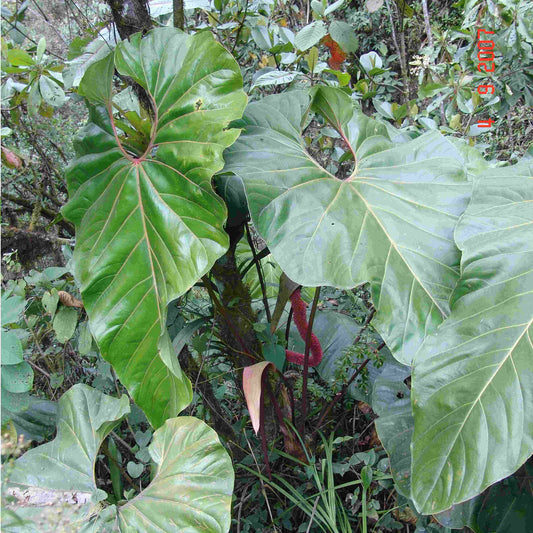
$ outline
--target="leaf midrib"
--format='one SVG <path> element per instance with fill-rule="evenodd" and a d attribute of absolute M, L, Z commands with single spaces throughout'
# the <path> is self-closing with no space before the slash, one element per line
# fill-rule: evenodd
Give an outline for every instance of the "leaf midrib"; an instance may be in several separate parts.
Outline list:
<path fill-rule="evenodd" d="M 460 425 L 455 437 L 449 446 L 444 459 L 448 459 L 454 448 L 458 438 L 461 434 L 463 429 L 471 415 L 474 408 L 479 402 L 485 391 L 492 382 L 504 364 L 510 359 L 518 381 L 520 382 L 520 378 L 516 368 L 512 353 L 525 334 L 527 333 L 529 339 L 529 328 L 533 323 L 533 318 L 527 323 L 525 323 L 525 327 L 522 333 L 518 337 L 514 344 L 509 348 L 506 355 L 498 365 L 491 377 L 474 400 L 465 416 L 463 421 Z M 433 484 L 430 490 L 426 491 L 427 496 L 423 503 L 424 508 L 431 495 L 440 477 L 444 463 L 442 461 L 438 476 L 436 476 Z M 432 425 L 432 427 L 441 422 L 441 419 Z"/>

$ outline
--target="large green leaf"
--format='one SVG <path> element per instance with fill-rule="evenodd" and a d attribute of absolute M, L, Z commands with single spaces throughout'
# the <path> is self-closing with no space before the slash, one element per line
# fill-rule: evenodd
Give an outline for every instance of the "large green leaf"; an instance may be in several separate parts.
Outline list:
<path fill-rule="evenodd" d="M 225 532 L 229 530 L 231 518 L 231 502 L 234 480 L 234 475 L 230 458 L 213 430 L 200 420 L 192 417 L 179 417 L 167 421 L 164 426 L 155 432 L 153 442 L 149 448 L 152 459 L 159 465 L 155 476 L 149 486 L 130 502 L 118 510 L 117 524 L 122 532 L 141 531 L 148 533 L 169 532 Z"/>
<path fill-rule="evenodd" d="M 413 410 L 415 422 L 412 450 L 413 464 L 412 497 L 419 510 L 425 513 L 435 513 L 473 497 L 495 482 L 513 473 L 533 451 L 533 171 L 526 163 L 516 167 L 486 171 L 484 177 L 477 180 L 470 204 L 456 229 L 456 239 L 462 251 L 461 277 L 452 299 L 452 313 L 434 335 L 428 338 L 416 355 L 413 376 Z"/>
<path fill-rule="evenodd" d="M 454 506 L 450 509 L 434 516 L 443 526 L 454 529 L 461 529 L 467 526 L 476 533 L 504 533 L 508 532 L 517 533 L 528 533 L 531 529 L 531 524 L 533 520 L 533 490 L 529 481 L 533 473 L 533 465 L 527 463 L 516 474 L 490 487 L 480 495 L 471 500 Z"/>
<path fill-rule="evenodd" d="M 97 455 L 102 442 L 109 433 L 129 411 L 129 401 L 126 395 L 119 400 L 105 395 L 86 385 L 78 384 L 65 393 L 59 401 L 56 438 L 50 442 L 28 451 L 16 461 L 13 469 L 9 474 L 10 491 L 17 495 L 23 495 L 16 490 L 25 491 L 25 505 L 23 509 L 17 508 L 17 513 L 24 518 L 40 517 L 42 519 L 62 508 L 66 502 L 83 501 L 88 504 L 74 510 L 78 519 L 88 511 L 91 504 L 87 503 L 91 497 L 94 503 L 106 497 L 106 493 L 97 488 L 94 476 L 94 468 Z"/>
<path fill-rule="evenodd" d="M 110 525 L 109 531 L 132 532 L 225 532 L 229 530 L 231 502 L 234 476 L 230 458 L 213 430 L 200 420 L 192 417 L 171 418 L 155 432 L 149 451 L 152 459 L 158 466 L 151 483 L 133 499 L 122 506 L 111 506 L 104 509 L 93 507 L 90 518 L 87 512 L 91 506 L 85 496 L 93 494 L 93 503 L 106 497 L 105 493 L 97 488 L 94 476 L 94 462 L 103 439 L 129 410 L 129 403 L 125 396 L 119 400 L 107 396 L 85 385 L 76 385 L 62 397 L 59 403 L 58 432 L 55 440 L 27 452 L 17 461 L 9 480 L 11 484 L 28 490 L 32 497 L 40 496 L 40 501 L 52 501 L 70 515 L 75 515 L 76 523 L 68 523 L 72 530 L 102 532 Z M 42 519 L 44 510 L 30 501 L 28 507 L 21 513 L 18 507 L 16 512 L 23 518 Z M 81 508 L 72 504 L 72 496 L 87 500 L 87 505 Z M 38 530 L 29 526 L 28 531 Z"/>
<path fill-rule="evenodd" d="M 409 497 L 410 491 L 411 462 L 410 447 L 414 424 L 411 407 L 410 390 L 404 381 L 410 374 L 410 368 L 395 362 L 387 362 L 382 371 L 375 381 L 372 398 L 372 408 L 378 416 L 375 422 L 376 429 L 381 442 L 390 459 L 391 471 L 398 491 L 405 497 Z"/>
<path fill-rule="evenodd" d="M 88 68 L 79 90 L 90 100 L 103 106 L 91 108 L 90 121 L 83 131 L 77 146 L 78 157 L 68 169 L 67 177 L 70 201 L 62 212 L 76 224 L 77 239 L 74 257 L 74 270 L 90 320 L 90 327 L 104 358 L 112 364 L 121 380 L 155 427 L 182 410 L 192 399 L 191 385 L 180 369 L 165 328 L 167 304 L 190 288 L 227 249 L 228 240 L 223 228 L 226 212 L 224 204 L 211 187 L 211 176 L 223 166 L 222 151 L 236 139 L 239 130 L 225 129 L 230 121 L 240 117 L 246 101 L 238 64 L 206 31 L 190 37 L 173 28 L 160 28 L 143 36 L 137 34 L 118 44 L 114 52 Z M 146 90 L 154 111 L 150 138 L 143 153 L 138 153 L 117 130 L 111 107 L 114 68 L 133 79 Z"/>
<path fill-rule="evenodd" d="M 1 392 L 2 408 L 1 419 L 3 424 L 9 420 L 13 422 L 18 435 L 24 435 L 25 440 L 43 441 L 45 438 L 49 438 L 54 432 L 56 427 L 57 407 L 57 402 L 43 399 L 27 394 L 15 394 L 7 392 L 3 387 Z"/>
<path fill-rule="evenodd" d="M 20 316 L 24 310 L 26 303 L 25 299 L 10 292 L 2 291 L 1 302 L 1 326 L 16 322 L 19 320 Z"/>
<path fill-rule="evenodd" d="M 298 92 L 275 95 L 248 106 L 243 123 L 245 130 L 236 143 L 225 152 L 226 170 L 233 172 L 243 180 L 253 221 L 276 261 L 292 280 L 306 286 L 328 285 L 346 289 L 369 281 L 377 312 L 374 323 L 394 355 L 402 362 L 409 363 L 426 335 L 434 331 L 449 311 L 448 300 L 459 276 L 460 253 L 453 240 L 453 230 L 466 205 L 472 187 L 466 178 L 463 164 L 456 147 L 437 132 L 429 133 L 415 140 L 394 146 L 388 137 L 387 128 L 356 110 L 348 96 L 339 89 L 321 88 L 314 93 L 313 106 L 340 134 L 355 156 L 356 162 L 354 172 L 345 180 L 337 179 L 311 158 L 303 147 L 300 128 L 308 102 L 307 97 Z"/>

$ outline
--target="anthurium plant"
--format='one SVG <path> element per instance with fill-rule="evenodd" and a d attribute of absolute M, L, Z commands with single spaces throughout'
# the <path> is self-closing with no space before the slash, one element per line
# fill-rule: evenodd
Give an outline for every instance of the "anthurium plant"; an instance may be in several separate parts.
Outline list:
<path fill-rule="evenodd" d="M 302 288 L 328 286 L 346 290 L 368 283 L 373 310 L 369 318 L 377 333 L 376 345 L 388 353 L 384 367 L 373 366 L 372 388 L 364 398 L 379 416 L 376 429 L 391 460 L 391 471 L 398 488 L 421 514 L 436 514 L 469 501 L 522 466 L 533 450 L 533 166 L 527 160 L 511 167 L 490 167 L 472 147 L 434 131 L 412 137 L 365 115 L 343 89 L 324 86 L 276 94 L 248 104 L 239 68 L 232 56 L 205 31 L 191 36 L 172 28 L 160 28 L 118 43 L 112 52 L 88 68 L 78 90 L 86 99 L 91 117 L 75 140 L 77 156 L 67 171 L 69 201 L 62 214 L 77 227 L 73 269 L 99 350 L 156 431 L 149 451 L 156 469 L 151 484 L 128 503 L 104 506 L 105 495 L 94 483 L 94 461 L 103 440 L 128 412 L 127 398 L 113 399 L 86 386 L 76 386 L 61 399 L 56 440 L 30 451 L 17 461 L 9 481 L 16 488 L 84 493 L 87 501 L 72 512 L 82 531 L 98 531 L 106 524 L 122 531 L 229 531 L 233 473 L 230 458 L 213 430 L 194 417 L 177 416 L 192 402 L 191 382 L 178 363 L 176 348 L 167 331 L 167 305 L 197 284 L 208 290 L 223 317 L 223 287 L 207 274 L 225 258 L 239 256 L 234 229 L 249 219 L 275 265 L 270 271 L 281 287 L 262 287 L 265 300 L 278 298 L 275 314 L 265 313 L 271 337 L 292 306 L 302 345 L 281 347 L 263 342 L 263 353 L 249 349 L 232 325 L 248 361 L 243 380 L 255 430 L 262 431 L 262 398 L 270 380 L 282 379 L 285 362 L 297 363 L 304 374 L 304 396 L 309 365 L 327 376 L 339 354 L 337 336 L 361 337 L 361 328 L 345 315 L 315 314 L 318 289 L 308 318 Z M 304 140 L 305 130 L 314 120 L 334 130 L 353 169 L 346 175 L 334 175 L 313 157 Z M 146 106 L 143 111 L 118 113 L 114 101 L 114 77 L 129 78 Z M 262 261 L 249 238 L 248 268 L 240 271 L 244 278 Z M 278 421 L 287 440 L 292 432 L 278 408 Z M 37 459 L 48 456 L 46 469 Z"/>

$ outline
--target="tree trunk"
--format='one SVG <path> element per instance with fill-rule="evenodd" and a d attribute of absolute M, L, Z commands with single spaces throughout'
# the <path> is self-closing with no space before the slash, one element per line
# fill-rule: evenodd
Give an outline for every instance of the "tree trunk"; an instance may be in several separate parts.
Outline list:
<path fill-rule="evenodd" d="M 147 0 L 107 0 L 109 6 L 110 6 L 114 22 L 121 39 L 125 40 L 133 34 L 141 31 L 146 32 L 152 28 L 152 23 L 148 8 L 148 4 Z"/>
<path fill-rule="evenodd" d="M 144 33 L 148 31 L 152 28 L 152 20 L 149 12 L 147 0 L 107 0 L 108 5 L 110 6 L 114 22 L 121 39 L 126 40 L 135 33 L 140 32 Z M 150 114 L 153 112 L 151 100 L 144 89 L 132 79 L 127 77 L 122 77 L 133 89 L 137 97 L 142 108 Z"/>
<path fill-rule="evenodd" d="M 422 5 L 424 17 L 425 24 L 425 28 L 428 39 L 428 44 L 433 47 L 433 38 L 432 36 L 430 20 L 428 7 L 427 0 L 422 0 Z"/>
<path fill-rule="evenodd" d="M 403 88 L 403 103 L 407 103 L 409 100 L 409 83 L 410 85 L 406 56 L 404 33 L 402 27 L 399 28 L 400 34 L 400 40 L 398 40 L 395 27 L 395 23 L 393 15 L 393 10 L 389 1 L 390 0 L 385 0 L 390 21 L 392 34 L 392 38 L 397 54 L 399 57 L 401 74 L 404 87 Z M 402 21 L 400 18 L 400 25 L 402 25 Z"/>
<path fill-rule="evenodd" d="M 248 366 L 261 359 L 261 346 L 257 339 L 256 334 L 253 328 L 256 318 L 251 306 L 251 297 L 248 288 L 243 282 L 237 266 L 235 258 L 234 247 L 232 245 L 226 254 L 217 260 L 211 271 L 217 282 L 220 292 L 219 298 L 224 309 L 224 314 L 214 311 L 220 336 L 228 349 L 226 355 L 236 367 Z"/>
<path fill-rule="evenodd" d="M 184 4 L 184 0 L 173 0 L 173 21 L 174 27 L 184 30 L 185 24 Z"/>

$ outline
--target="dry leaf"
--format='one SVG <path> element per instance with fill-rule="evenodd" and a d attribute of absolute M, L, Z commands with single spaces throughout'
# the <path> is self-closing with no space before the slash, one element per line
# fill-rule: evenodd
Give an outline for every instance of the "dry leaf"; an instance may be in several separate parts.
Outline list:
<path fill-rule="evenodd" d="M 83 308 L 83 304 L 82 301 L 74 297 L 68 293 L 64 291 L 58 291 L 59 300 L 63 305 L 68 307 Z"/>

